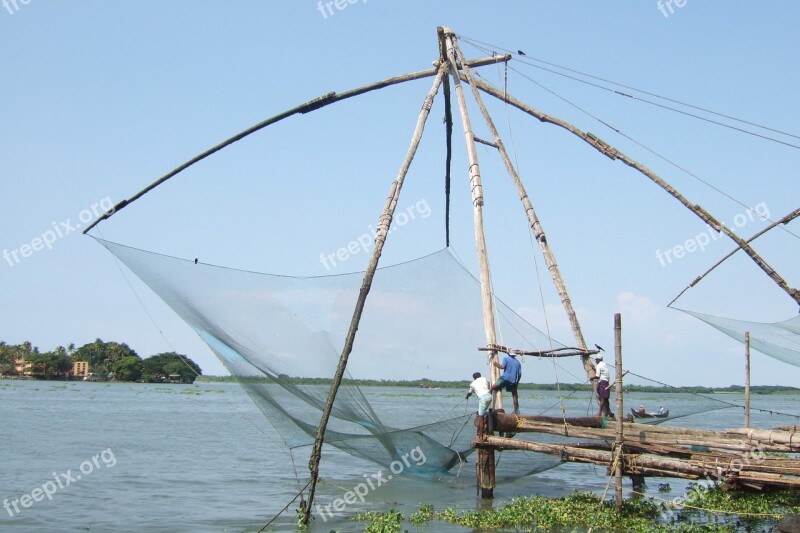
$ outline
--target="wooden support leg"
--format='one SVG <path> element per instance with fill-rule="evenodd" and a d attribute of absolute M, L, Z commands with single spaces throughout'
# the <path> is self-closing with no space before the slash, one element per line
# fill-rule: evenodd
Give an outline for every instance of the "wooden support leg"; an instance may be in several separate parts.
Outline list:
<path fill-rule="evenodd" d="M 478 462 L 478 484 L 481 489 L 481 497 L 484 499 L 493 499 L 493 489 L 495 485 L 495 464 L 494 449 L 489 449 L 479 448 L 477 460 Z"/>

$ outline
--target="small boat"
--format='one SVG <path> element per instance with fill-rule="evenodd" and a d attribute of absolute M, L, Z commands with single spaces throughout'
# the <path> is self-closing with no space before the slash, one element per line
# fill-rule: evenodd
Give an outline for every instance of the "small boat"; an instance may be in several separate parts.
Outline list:
<path fill-rule="evenodd" d="M 667 418 L 669 415 L 669 411 L 668 409 L 661 412 L 653 412 L 649 413 L 645 412 L 641 412 L 637 409 L 631 408 L 631 412 L 635 418 Z"/>

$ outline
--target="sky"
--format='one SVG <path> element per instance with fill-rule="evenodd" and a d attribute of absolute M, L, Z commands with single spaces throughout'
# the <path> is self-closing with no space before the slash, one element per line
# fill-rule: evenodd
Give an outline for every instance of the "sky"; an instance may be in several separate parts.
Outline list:
<path fill-rule="evenodd" d="M 329 2 L 307 0 L 127 2 L 58 2 L 9 0 L 0 7 L 0 87 L 0 199 L 0 339 L 13 345 L 28 340 L 43 350 L 100 339 L 127 343 L 143 357 L 172 350 L 189 355 L 209 374 L 224 374 L 223 366 L 178 317 L 82 229 L 109 206 L 131 196 L 184 161 L 257 122 L 331 91 L 340 92 L 395 75 L 428 68 L 438 57 L 436 26 L 451 26 L 468 58 L 521 49 L 508 69 L 484 66 L 481 76 L 538 109 L 591 132 L 648 167 L 746 238 L 797 207 L 799 149 L 687 116 L 690 112 L 799 146 L 797 2 L 507 2 L 366 0 Z M 91 235 L 156 252 L 247 270 L 297 275 L 337 274 L 366 268 L 366 249 L 335 255 L 374 229 L 391 183 L 405 154 L 430 78 L 368 94 L 281 122 L 207 159 L 97 226 Z M 542 123 L 486 99 L 519 169 L 560 266 L 589 344 L 613 346 L 613 314 L 622 313 L 625 367 L 668 384 L 725 386 L 744 383 L 743 346 L 667 305 L 687 284 L 734 247 L 642 175 L 601 155 L 564 130 Z M 518 199 L 492 148 L 480 147 L 487 235 L 495 294 L 533 324 L 571 345 L 568 323 L 530 236 Z M 393 265 L 444 247 L 444 112 L 440 93 L 398 206 L 402 211 L 381 262 Z M 737 255 L 674 304 L 687 310 L 770 323 L 796 316 L 798 306 L 746 257 Z M 476 269 L 467 165 L 460 121 L 455 119 L 451 247 L 469 268 Z M 800 227 L 797 222 L 758 239 L 756 249 L 793 286 L 800 286 L 797 273 Z M 547 71 L 611 86 L 584 73 L 778 130 L 765 130 L 614 85 L 619 91 L 683 110 L 678 113 Z M 751 371 L 754 385 L 797 384 L 799 370 L 755 352 Z M 389 368 L 386 379 L 414 377 Z M 479 123 L 475 133 L 487 139 L 486 127 Z M 479 109 L 469 103 L 475 124 Z"/>

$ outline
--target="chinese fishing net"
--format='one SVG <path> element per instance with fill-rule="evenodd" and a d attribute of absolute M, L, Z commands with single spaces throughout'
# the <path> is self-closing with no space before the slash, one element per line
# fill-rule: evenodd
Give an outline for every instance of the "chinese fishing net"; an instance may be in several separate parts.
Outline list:
<path fill-rule="evenodd" d="M 453 381 L 470 380 L 473 372 L 486 369 L 486 353 L 476 350 L 485 343 L 479 282 L 446 249 L 416 260 L 377 270 L 362 318 L 344 381 L 337 394 L 324 442 L 352 455 L 385 466 L 415 450 L 426 457 L 424 464 L 411 463 L 411 473 L 437 479 L 453 475 L 474 476 L 473 468 L 464 468 L 474 437 L 475 397 L 464 401 L 465 390 L 423 391 L 432 398 L 416 410 L 402 407 L 407 398 L 401 394 L 392 396 L 389 388 L 365 391 L 351 380 L 387 375 L 386 368 L 401 369 L 406 378 Z M 244 388 L 292 450 L 312 444 L 330 386 L 326 384 L 300 383 L 298 378 L 331 378 L 336 368 L 364 273 L 301 278 L 244 271 L 202 264 L 99 240 L 172 308 L 202 338 Z M 535 328 L 500 301 L 496 300 L 497 323 L 505 344 L 529 351 L 563 347 Z M 558 457 L 529 453 L 524 461 L 498 465 L 498 479 L 512 479 L 551 468 L 561 463 Z M 529 357 L 523 361 L 523 376 L 552 374 L 552 362 Z M 560 415 L 559 407 L 549 399 L 542 399 L 534 413 L 523 392 L 526 413 Z M 586 409 L 589 389 L 570 399 L 576 409 Z M 569 438 L 537 434 L 534 439 L 540 442 L 569 442 Z"/>

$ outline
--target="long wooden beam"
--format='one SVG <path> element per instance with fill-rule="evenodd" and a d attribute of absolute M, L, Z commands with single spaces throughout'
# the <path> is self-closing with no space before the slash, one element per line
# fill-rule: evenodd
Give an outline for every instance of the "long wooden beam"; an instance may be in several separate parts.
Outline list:
<path fill-rule="evenodd" d="M 788 432 L 770 432 L 759 433 L 754 430 L 730 430 L 724 432 L 716 432 L 709 430 L 689 430 L 682 428 L 672 428 L 630 423 L 624 423 L 624 442 L 644 445 L 707 446 L 719 449 L 739 451 L 750 451 L 757 447 L 765 452 L 800 452 L 800 436 L 796 435 L 792 438 Z M 524 432 L 552 434 L 580 438 L 602 439 L 612 443 L 616 437 L 616 430 L 611 428 L 594 427 L 589 423 L 572 424 L 560 422 L 556 420 L 545 420 L 549 417 L 534 417 L 518 416 L 508 413 L 495 413 L 493 426 L 496 431 L 520 433 Z"/>
<path fill-rule="evenodd" d="M 546 114 L 514 98 L 508 94 L 482 80 L 473 80 L 479 89 L 511 105 L 543 122 L 559 126 L 575 135 L 611 159 L 620 161 L 643 174 L 690 210 L 708 225 L 717 231 L 725 234 L 730 238 L 783 290 L 800 306 L 800 290 L 790 287 L 787 283 L 748 243 L 719 221 L 699 205 L 691 202 L 668 183 L 647 167 L 629 157 L 611 145 L 588 132 L 584 132 L 570 123 Z M 468 75 L 464 72 L 460 74 L 461 78 L 469 83 Z"/>
<path fill-rule="evenodd" d="M 624 454 L 622 458 L 623 472 L 627 475 L 636 475 L 692 479 L 711 478 L 759 486 L 769 485 L 790 488 L 800 488 L 800 478 L 788 477 L 773 472 L 780 469 L 774 460 L 767 468 L 756 462 L 749 463 L 737 462 L 738 454 L 719 456 L 717 461 L 702 457 L 691 459 L 660 457 L 648 454 Z M 566 444 L 540 443 L 492 436 L 488 436 L 472 444 L 477 448 L 504 450 L 525 450 L 559 456 L 562 461 L 594 464 L 602 466 L 610 467 L 613 460 L 613 452 Z M 793 475 L 797 466 L 793 464 L 788 475 Z M 789 462 L 797 463 L 796 459 Z"/>
<path fill-rule="evenodd" d="M 434 76 L 438 73 L 440 62 L 436 61 L 433 68 L 391 77 L 380 81 L 340 93 L 330 92 L 262 121 L 244 130 L 199 154 L 161 177 L 131 197 L 120 202 L 106 212 L 84 230 L 83 234 L 87 233 L 102 221 L 106 220 L 119 211 L 176 175 L 224 148 L 264 128 L 297 114 L 304 114 L 343 100 L 375 90 L 410 81 Z M 470 66 L 477 67 L 510 60 L 511 56 L 507 55 L 488 57 L 464 62 Z"/>
<path fill-rule="evenodd" d="M 706 276 L 741 249 L 738 246 L 730 252 L 702 274 L 697 277 L 672 300 L 667 306 L 668 308 L 689 289 L 696 285 Z M 769 225 L 746 240 L 748 244 L 752 242 L 764 234 L 778 226 L 787 224 L 791 221 L 800 216 L 800 208 L 794 210 L 785 216 Z"/>

